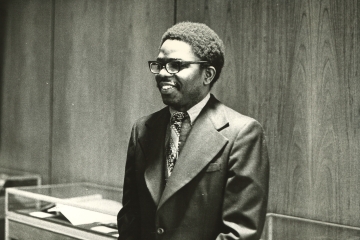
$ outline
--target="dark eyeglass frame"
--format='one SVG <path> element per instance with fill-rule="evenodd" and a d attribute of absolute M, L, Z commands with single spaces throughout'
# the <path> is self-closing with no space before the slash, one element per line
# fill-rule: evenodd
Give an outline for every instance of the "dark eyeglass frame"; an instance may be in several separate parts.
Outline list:
<path fill-rule="evenodd" d="M 159 74 L 162 69 L 165 68 L 166 71 L 170 74 L 175 74 L 181 71 L 181 66 L 188 64 L 201 64 L 210 63 L 207 61 L 191 61 L 173 60 L 175 61 L 171 61 L 164 64 L 157 61 L 148 61 L 148 65 L 150 70 L 153 74 Z M 159 72 L 154 72 L 151 67 L 153 64 L 157 64 L 161 67 L 159 70 Z M 171 68 L 169 64 L 178 64 L 177 69 L 176 71 L 169 71 L 170 67 Z"/>

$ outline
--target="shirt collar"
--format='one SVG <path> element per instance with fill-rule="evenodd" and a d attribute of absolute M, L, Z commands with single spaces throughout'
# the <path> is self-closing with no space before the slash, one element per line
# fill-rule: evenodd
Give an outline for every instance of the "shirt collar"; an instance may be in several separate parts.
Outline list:
<path fill-rule="evenodd" d="M 188 114 L 190 118 L 190 123 L 192 126 L 194 122 L 210 98 L 210 93 L 208 93 L 202 100 L 187 111 Z M 177 111 L 170 107 L 169 108 L 171 116 L 175 113 L 177 112 Z"/>

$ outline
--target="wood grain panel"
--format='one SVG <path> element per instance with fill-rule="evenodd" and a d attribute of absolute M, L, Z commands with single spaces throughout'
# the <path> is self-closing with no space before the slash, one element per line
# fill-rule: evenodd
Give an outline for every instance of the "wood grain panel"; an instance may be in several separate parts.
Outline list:
<path fill-rule="evenodd" d="M 311 61 L 312 69 L 312 85 L 309 91 L 311 94 L 311 119 L 308 120 L 311 124 L 311 150 L 312 164 L 310 170 L 312 182 L 313 204 L 308 207 L 312 210 L 309 217 L 317 219 L 323 219 L 333 222 L 338 222 L 338 212 L 340 203 L 337 198 L 339 195 L 340 174 L 339 169 L 342 157 L 340 142 L 344 136 L 341 125 L 344 121 L 342 111 L 344 104 L 340 95 L 340 84 L 338 76 L 334 37 L 331 24 L 330 14 L 329 1 L 318 2 L 313 3 L 310 14 L 312 21 L 311 35 L 312 39 L 312 56 Z"/>
<path fill-rule="evenodd" d="M 156 58 L 160 39 L 163 32 L 173 24 L 173 10 L 174 6 L 172 1 L 112 1 L 108 0 L 96 1 L 82 1 L 56 1 L 55 32 L 54 122 L 53 135 L 53 182 L 58 183 L 81 181 L 88 181 L 107 185 L 118 186 L 122 185 L 127 147 L 132 125 L 137 118 L 155 111 L 163 107 L 154 79 L 147 66 L 147 61 Z"/>
<path fill-rule="evenodd" d="M 266 130 L 269 147 L 271 167 L 269 211 L 350 225 L 357 225 L 360 218 L 359 191 L 360 180 L 357 176 L 360 164 L 358 160 L 360 142 L 359 125 L 359 97 L 360 83 L 358 74 L 359 68 L 359 3 L 353 0 L 343 1 L 338 0 L 316 1 L 281 1 L 277 0 L 265 1 L 196 1 L 185 0 L 177 2 L 177 21 L 197 21 L 206 23 L 218 33 L 226 45 L 226 62 L 221 78 L 212 91 L 225 103 L 231 107 L 260 121 Z"/>
<path fill-rule="evenodd" d="M 1 80 L 1 110 L 0 115 L 1 121 L 0 138 L 0 166 L 11 169 L 34 172 L 42 175 L 44 182 L 48 182 L 49 158 L 50 108 L 51 76 L 51 25 L 52 1 L 39 0 L 21 1 L 2 1 L 2 29 L 1 40 L 4 44 L 1 56 L 2 60 L 0 82 Z"/>
<path fill-rule="evenodd" d="M 329 153 L 333 153 L 336 157 L 326 157 L 332 161 L 327 164 L 336 164 L 336 170 L 339 176 L 333 180 L 336 187 L 336 193 L 334 197 L 337 201 L 336 212 L 330 213 L 336 215 L 339 222 L 350 225 L 359 226 L 360 212 L 360 207 L 359 203 L 360 195 L 360 179 L 357 174 L 360 172 L 360 163 L 359 159 L 360 153 L 360 89 L 359 73 L 360 67 L 360 5 L 359 1 L 351 0 L 347 1 L 332 1 L 328 2 L 329 16 L 329 20 L 331 24 L 331 32 L 333 35 L 333 44 L 336 66 L 332 70 L 338 74 L 335 77 L 329 78 L 333 81 L 326 81 L 327 77 L 321 82 L 323 87 L 317 89 L 322 89 L 324 99 L 316 108 L 319 112 L 322 111 L 323 115 L 323 119 L 328 121 L 333 133 L 334 145 L 334 149 Z M 326 135 L 323 131 L 322 135 Z"/>
<path fill-rule="evenodd" d="M 309 188 L 310 183 L 306 174 L 309 159 L 308 152 L 308 128 L 307 124 L 308 109 L 307 84 L 308 65 L 306 55 L 308 51 L 302 43 L 295 47 L 295 40 L 297 32 L 296 25 L 309 23 L 302 23 L 294 17 L 295 12 L 301 16 L 301 5 L 296 1 L 198 1 L 179 1 L 177 8 L 178 12 L 177 21 L 183 21 L 187 20 L 204 22 L 214 29 L 224 41 L 226 49 L 225 67 L 219 80 L 215 85 L 213 91 L 221 101 L 240 112 L 253 117 L 260 121 L 266 130 L 271 164 L 271 171 L 270 186 L 278 186 L 271 187 L 269 211 L 276 211 L 279 207 L 282 211 L 288 205 L 290 196 L 295 205 L 303 205 L 311 200 L 297 197 L 304 196 L 302 192 Z M 309 45 L 306 35 L 299 40 L 305 42 L 305 46 Z M 298 56 L 299 60 L 295 62 L 294 53 Z M 279 177 L 279 172 L 284 177 Z M 301 210 L 307 209 L 300 206 Z M 306 26 L 302 30 L 306 32 Z M 297 77 L 292 77 L 293 73 Z"/>
<path fill-rule="evenodd" d="M 294 18 L 292 27 L 296 29 L 288 40 L 294 42 L 293 49 L 287 49 L 287 56 L 290 61 L 287 65 L 289 70 L 287 78 L 284 85 L 280 89 L 282 98 L 281 103 L 282 107 L 279 120 L 281 125 L 279 132 L 280 141 L 278 146 L 280 150 L 277 156 L 274 168 L 271 169 L 276 172 L 272 176 L 277 178 L 278 187 L 282 187 L 282 193 L 277 191 L 277 195 L 271 195 L 276 206 L 275 212 L 285 212 L 290 215 L 305 217 L 311 213 L 311 209 L 312 199 L 310 170 L 311 164 L 311 140 L 310 138 L 311 124 L 308 119 L 311 118 L 311 95 L 308 91 L 311 87 L 311 67 L 312 69 L 311 57 L 312 47 L 311 38 L 308 33 L 311 27 L 311 20 L 308 13 L 310 8 L 305 2 L 297 1 L 297 4 L 293 6 L 293 15 L 290 15 L 288 10 L 284 16 L 283 27 L 288 19 Z M 276 169 L 280 166 L 284 166 L 284 169 Z"/>
<path fill-rule="evenodd" d="M 261 239 L 266 240 L 288 239 L 297 240 L 316 240 L 320 239 L 335 240 L 343 239 L 360 240 L 360 228 L 351 227 L 344 225 L 335 224 L 319 221 L 310 220 L 275 214 L 271 214 L 267 216 L 265 227 L 265 230 Z"/>

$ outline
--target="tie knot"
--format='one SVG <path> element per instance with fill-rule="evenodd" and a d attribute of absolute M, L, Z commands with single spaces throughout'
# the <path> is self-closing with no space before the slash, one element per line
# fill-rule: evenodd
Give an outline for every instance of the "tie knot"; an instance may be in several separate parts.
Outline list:
<path fill-rule="evenodd" d="M 179 134 L 180 133 L 181 125 L 182 125 L 182 121 L 188 116 L 187 112 L 177 112 L 173 114 L 171 118 L 170 123 L 176 130 Z"/>
<path fill-rule="evenodd" d="M 171 124 L 173 124 L 177 122 L 182 122 L 186 117 L 188 115 L 187 112 L 177 112 L 173 114 L 171 118 Z"/>

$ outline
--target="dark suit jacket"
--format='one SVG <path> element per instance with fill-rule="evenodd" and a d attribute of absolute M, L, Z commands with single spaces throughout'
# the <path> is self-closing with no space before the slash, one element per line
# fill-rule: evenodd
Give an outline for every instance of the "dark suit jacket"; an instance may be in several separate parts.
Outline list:
<path fill-rule="evenodd" d="M 269 171 L 268 158 L 263 129 L 259 123 L 253 119 L 240 114 L 220 103 L 212 94 L 210 99 L 194 123 L 181 152 L 171 176 L 165 188 L 164 183 L 164 151 L 166 130 L 170 116 L 168 108 L 163 109 L 149 116 L 139 119 L 133 127 L 129 144 L 125 175 L 123 197 L 123 206 L 118 215 L 119 240 L 134 239 L 204 240 L 225 239 L 259 239 L 264 225 L 267 203 Z"/>

